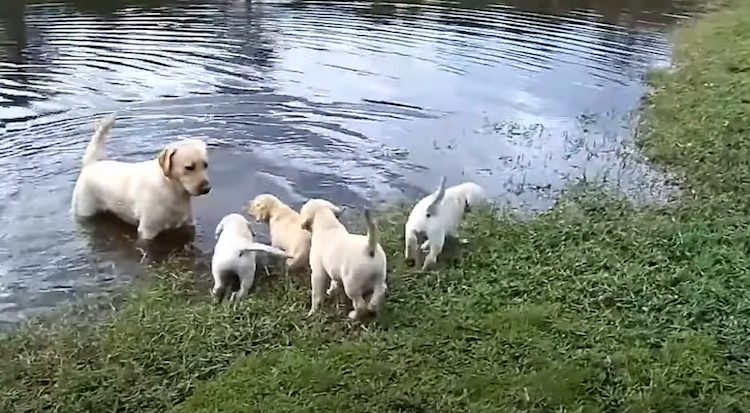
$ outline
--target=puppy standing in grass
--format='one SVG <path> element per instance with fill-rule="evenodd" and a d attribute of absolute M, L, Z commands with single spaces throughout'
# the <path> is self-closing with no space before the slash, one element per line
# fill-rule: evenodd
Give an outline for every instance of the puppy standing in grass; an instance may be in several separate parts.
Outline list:
<path fill-rule="evenodd" d="M 293 270 L 307 268 L 309 264 L 309 255 L 311 239 L 311 233 L 302 228 L 302 219 L 297 212 L 273 195 L 269 194 L 262 194 L 255 197 L 248 207 L 246 211 L 258 221 L 268 223 L 270 229 L 271 245 L 284 250 L 292 257 L 287 260 L 287 270 Z M 318 200 L 319 205 L 325 205 L 333 211 L 337 217 L 342 213 L 341 208 L 325 200 Z"/>
<path fill-rule="evenodd" d="M 99 212 L 111 212 L 126 222 L 137 226 L 139 240 L 150 240 L 165 230 L 193 224 L 191 197 L 207 194 L 211 190 L 207 175 L 208 166 L 206 144 L 199 139 L 185 139 L 168 145 L 162 150 L 157 159 L 133 163 L 102 159 L 106 140 L 115 120 L 113 115 L 100 120 L 83 156 L 82 167 L 73 192 L 71 211 L 77 217 L 90 217 Z"/>
<path fill-rule="evenodd" d="M 302 227 L 312 233 L 310 254 L 311 280 L 312 287 L 311 298 L 311 306 L 308 317 L 314 314 L 319 308 L 324 298 L 324 293 L 330 296 L 343 284 L 344 291 L 352 303 L 354 308 L 349 314 L 350 319 L 359 319 L 369 313 L 378 313 L 387 290 L 386 277 L 386 256 L 379 242 L 379 234 L 376 225 L 373 221 L 369 210 L 364 210 L 368 229 L 367 235 L 350 234 L 344 226 L 339 222 L 327 201 L 313 199 L 304 204 L 301 210 Z M 330 280 L 330 286 L 326 292 L 326 285 Z M 364 300 L 371 293 L 369 301 Z"/>
<path fill-rule="evenodd" d="M 249 222 L 242 216 L 238 214 L 229 214 L 223 218 L 217 226 L 215 232 L 215 236 L 218 240 L 212 257 L 211 270 L 214 280 L 214 286 L 211 293 L 219 303 L 234 290 L 238 290 L 236 294 L 232 294 L 232 301 L 244 298 L 248 293 L 254 281 L 256 268 L 256 252 L 265 252 L 285 258 L 290 257 L 287 253 L 274 247 L 254 242 L 253 233 Z"/>
<path fill-rule="evenodd" d="M 442 252 L 446 235 L 458 238 L 458 229 L 465 213 L 486 199 L 485 191 L 478 185 L 472 182 L 463 183 L 446 189 L 446 178 L 442 177 L 438 191 L 423 198 L 414 206 L 405 225 L 405 257 L 408 262 L 416 262 L 418 239 L 418 235 L 426 235 L 427 239 L 420 248 L 424 251 L 429 250 L 421 269 L 425 270 L 436 264 L 438 255 Z"/>

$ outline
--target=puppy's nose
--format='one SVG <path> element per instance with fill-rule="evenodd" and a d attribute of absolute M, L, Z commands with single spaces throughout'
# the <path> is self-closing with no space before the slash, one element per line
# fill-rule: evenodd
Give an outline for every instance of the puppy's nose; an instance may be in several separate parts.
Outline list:
<path fill-rule="evenodd" d="M 201 182 L 199 189 L 200 194 L 203 195 L 210 193 L 211 187 L 210 183 L 206 180 L 205 180 Z"/>

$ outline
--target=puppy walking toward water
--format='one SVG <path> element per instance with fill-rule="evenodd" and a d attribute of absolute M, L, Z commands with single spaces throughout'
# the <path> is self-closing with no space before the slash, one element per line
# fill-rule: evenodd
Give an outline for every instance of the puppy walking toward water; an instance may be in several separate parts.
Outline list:
<path fill-rule="evenodd" d="M 311 280 L 312 287 L 311 298 L 311 307 L 307 317 L 312 315 L 318 310 L 324 299 L 324 293 L 330 296 L 342 285 L 345 293 L 352 302 L 354 308 L 349 314 L 350 319 L 359 319 L 369 313 L 378 313 L 387 290 L 386 277 L 386 256 L 379 242 L 379 233 L 368 209 L 364 211 L 368 229 L 367 235 L 350 234 L 338 220 L 326 201 L 313 199 L 304 204 L 301 210 L 302 227 L 312 233 L 310 254 Z M 331 281 L 327 292 L 325 286 Z M 364 298 L 371 294 L 369 301 Z"/>
<path fill-rule="evenodd" d="M 234 290 L 239 290 L 232 296 L 233 300 L 243 299 L 248 293 L 254 281 L 256 268 L 256 252 L 265 252 L 285 258 L 290 257 L 286 252 L 274 247 L 254 242 L 253 233 L 249 222 L 242 216 L 238 214 L 229 214 L 222 219 L 216 228 L 215 235 L 218 240 L 215 247 L 212 259 L 211 270 L 214 280 L 214 286 L 211 293 L 219 303 Z"/>
<path fill-rule="evenodd" d="M 446 178 L 442 177 L 438 191 L 423 198 L 414 206 L 405 225 L 405 257 L 408 262 L 416 261 L 418 241 L 418 235 L 426 235 L 427 239 L 421 246 L 421 250 L 429 250 L 421 269 L 425 270 L 436 264 L 438 255 L 442 252 L 446 235 L 458 238 L 458 229 L 465 213 L 486 199 L 485 191 L 478 185 L 472 182 L 463 183 L 446 189 Z"/>
<path fill-rule="evenodd" d="M 138 226 L 138 237 L 143 240 L 150 240 L 165 230 L 193 224 L 191 205 L 191 197 L 207 194 L 211 190 L 207 175 L 207 152 L 205 143 L 197 139 L 185 139 L 168 145 L 162 150 L 157 159 L 133 163 L 102 159 L 106 141 L 115 120 L 113 115 L 100 120 L 83 156 L 82 167 L 73 192 L 71 211 L 77 217 L 90 217 L 99 212 L 111 212 L 126 222 Z"/>
<path fill-rule="evenodd" d="M 302 220 L 299 214 L 293 209 L 273 195 L 269 194 L 262 194 L 255 197 L 248 207 L 246 211 L 258 221 L 268 223 L 270 229 L 271 245 L 284 250 L 292 257 L 287 260 L 287 269 L 292 270 L 307 268 L 309 264 L 309 255 L 311 239 L 311 233 L 302 228 Z M 325 200 L 319 200 L 320 205 L 327 205 L 337 216 L 342 212 L 341 208 Z"/>

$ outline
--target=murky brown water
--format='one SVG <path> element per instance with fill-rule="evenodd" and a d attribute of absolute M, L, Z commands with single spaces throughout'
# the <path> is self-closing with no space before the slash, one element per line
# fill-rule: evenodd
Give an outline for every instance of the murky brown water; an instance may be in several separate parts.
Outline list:
<path fill-rule="evenodd" d="M 256 193 L 270 191 L 297 205 L 307 197 L 322 196 L 349 205 L 417 196 L 434 187 L 442 173 L 452 182 L 475 179 L 500 199 L 525 209 L 546 209 L 569 183 L 580 178 L 605 180 L 633 193 L 651 194 L 654 183 L 646 167 L 624 161 L 622 147 L 630 138 L 630 115 L 644 93 L 643 77 L 650 67 L 668 65 L 670 49 L 664 31 L 697 10 L 693 1 L 409 1 L 405 2 L 275 1 L 131 1 L 125 0 L 33 1 L 13 0 L 0 5 L 0 323 L 10 323 L 76 297 L 105 293 L 142 271 L 132 247 L 133 233 L 111 222 L 81 228 L 66 214 L 80 158 L 96 117 L 115 110 L 119 117 L 108 150 L 120 159 L 141 160 L 154 156 L 165 142 L 190 135 L 202 135 L 209 141 L 214 192 L 195 203 L 198 225 L 195 243 L 203 252 L 212 250 L 212 230 L 222 215 L 237 210 Z M 164 245 L 166 252 L 182 248 L 185 239 Z"/>

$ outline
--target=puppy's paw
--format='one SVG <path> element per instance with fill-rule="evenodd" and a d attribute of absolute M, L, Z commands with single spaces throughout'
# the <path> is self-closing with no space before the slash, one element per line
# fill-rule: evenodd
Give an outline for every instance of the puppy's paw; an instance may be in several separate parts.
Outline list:
<path fill-rule="evenodd" d="M 331 281 L 331 282 L 328 289 L 326 290 L 326 294 L 329 298 L 330 297 L 335 293 L 336 293 L 339 287 L 339 285 L 337 281 Z"/>
<path fill-rule="evenodd" d="M 312 317 L 316 312 L 314 309 L 310 309 L 312 310 L 309 310 L 305 317 L 308 318 Z"/>
<path fill-rule="evenodd" d="M 355 310 L 351 310 L 348 314 L 348 318 L 351 320 L 358 320 L 358 315 L 356 311 Z"/>
<path fill-rule="evenodd" d="M 147 251 L 144 246 L 142 246 L 136 245 L 135 249 L 141 254 L 141 258 L 139 260 L 139 264 L 143 264 L 148 258 L 148 254 Z"/>
<path fill-rule="evenodd" d="M 416 260 L 413 258 L 406 258 L 405 260 L 405 264 L 410 267 L 416 265 Z"/>
<path fill-rule="evenodd" d="M 431 261 L 425 261 L 421 267 L 422 271 L 430 271 L 435 266 L 435 262 Z"/>
<path fill-rule="evenodd" d="M 469 243 L 468 239 L 464 238 L 459 238 L 459 241 L 458 239 L 459 244 L 465 245 Z"/>

